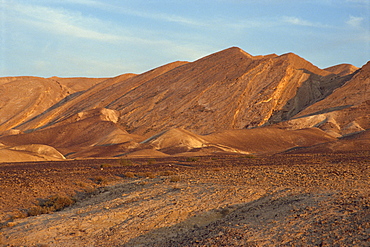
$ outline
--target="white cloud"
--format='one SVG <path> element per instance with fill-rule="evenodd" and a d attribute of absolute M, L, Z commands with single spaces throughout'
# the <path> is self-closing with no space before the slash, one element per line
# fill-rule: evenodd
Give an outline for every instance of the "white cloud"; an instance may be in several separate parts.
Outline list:
<path fill-rule="evenodd" d="M 16 12 L 16 17 L 13 21 L 32 26 L 32 28 L 37 28 L 50 33 L 65 35 L 73 37 L 112 42 L 120 39 L 120 36 L 100 31 L 92 27 L 101 25 L 100 21 L 96 19 L 81 16 L 79 13 L 53 8 L 33 5 L 17 4 L 12 4 L 7 6 L 8 10 Z"/>
<path fill-rule="evenodd" d="M 324 24 L 317 22 L 313 22 L 299 18 L 300 17 L 290 16 L 283 16 L 280 21 L 291 25 L 303 26 L 319 28 L 332 28 L 332 26 L 325 24 Z"/>
<path fill-rule="evenodd" d="M 131 9 L 127 7 L 122 7 L 119 5 L 114 5 L 109 3 L 92 0 L 66 0 L 70 3 L 82 4 L 86 5 L 91 6 L 112 12 L 114 12 L 132 16 L 140 17 L 159 21 L 163 21 L 177 23 L 185 25 L 198 26 L 205 26 L 204 22 L 202 21 L 171 14 L 165 13 L 154 12 L 142 11 Z"/>
<path fill-rule="evenodd" d="M 197 26 L 205 26 L 205 23 L 203 22 L 180 16 L 162 13 L 152 13 L 132 10 L 120 8 L 120 12 L 122 12 L 126 14 L 135 16 L 140 17 L 157 20 L 169 22 L 172 22 L 186 25 Z"/>
<path fill-rule="evenodd" d="M 288 16 L 284 16 L 283 18 L 283 22 L 284 22 L 295 25 L 304 26 L 316 26 L 313 23 L 299 18 L 298 17 Z"/>
<path fill-rule="evenodd" d="M 119 72 L 141 72 L 159 64 L 173 61 L 178 59 L 183 60 L 194 60 L 204 55 L 205 51 L 212 51 L 209 44 L 196 45 L 196 40 L 203 37 L 186 36 L 173 33 L 167 34 L 163 31 L 151 30 L 140 27 L 125 25 L 87 16 L 80 12 L 58 7 L 21 3 L 9 2 L 1 7 L 7 14 L 6 19 L 7 25 L 13 27 L 11 37 L 19 42 L 20 50 L 30 50 L 28 57 L 36 57 L 24 63 L 28 63 L 27 67 L 33 68 L 32 74 L 37 71 L 40 75 L 49 73 L 50 68 L 60 69 L 58 73 L 75 74 L 79 71 L 84 75 L 115 74 Z M 158 18 L 164 20 L 193 24 L 189 20 L 170 15 L 150 14 L 148 18 Z M 55 59 L 50 59 L 56 53 L 66 54 Z M 90 3 L 90 0 L 76 0 L 81 3 Z M 86 59 L 72 61 L 76 57 L 86 57 Z M 150 52 L 141 53 L 150 46 Z M 47 56 L 45 56 L 52 49 L 56 49 Z M 38 52 L 38 56 L 30 55 Z M 21 38 L 16 38 L 16 35 L 21 35 Z M 24 57 L 24 54 L 19 54 L 19 57 Z M 77 1 L 67 0 L 72 3 Z M 26 49 L 26 43 L 30 48 Z M 81 64 L 75 67 L 74 64 Z M 56 65 L 54 61 L 59 61 Z M 90 61 L 100 61 L 94 63 Z M 51 49 L 50 44 L 53 44 Z"/>
<path fill-rule="evenodd" d="M 353 27 L 360 27 L 364 19 L 365 18 L 361 17 L 350 16 L 348 20 L 345 22 L 349 25 Z"/>

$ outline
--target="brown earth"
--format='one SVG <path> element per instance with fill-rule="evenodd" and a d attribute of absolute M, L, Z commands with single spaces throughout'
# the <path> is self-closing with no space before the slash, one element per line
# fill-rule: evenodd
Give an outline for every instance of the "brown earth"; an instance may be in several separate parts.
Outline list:
<path fill-rule="evenodd" d="M 358 133 L 368 131 L 370 127 L 370 62 L 360 68 L 347 64 L 321 69 L 293 53 L 279 55 L 253 56 L 236 47 L 232 47 L 191 62 L 173 62 L 140 74 L 125 74 L 111 78 L 68 78 L 8 77 L 0 78 L 0 154 L 0 162 L 48 160 L 77 158 L 134 156 L 141 157 L 176 155 L 211 155 L 224 152 L 244 154 L 258 154 L 275 153 L 301 147 L 323 147 L 328 151 L 326 144 L 331 143 L 330 150 L 370 150 L 368 134 L 357 140 Z M 45 155 L 46 148 L 62 155 Z M 43 149 L 27 148 L 35 145 L 42 145 Z M 341 139 L 352 135 L 346 142 Z M 361 147 L 357 149 L 357 143 L 362 143 Z"/>
<path fill-rule="evenodd" d="M 0 246 L 370 246 L 370 131 L 370 62 L 359 68 L 346 63 L 321 69 L 295 54 L 253 56 L 235 46 L 192 62 L 173 62 L 140 74 L 125 74 L 111 78 L 8 77 L 0 78 Z M 57 211 L 68 204 L 73 204 L 61 211 Z"/>
<path fill-rule="evenodd" d="M 203 157 L 170 157 L 151 159 L 104 159 L 26 163 L 6 163 L 0 165 L 0 208 L 1 216 L 0 245 L 9 246 L 370 246 L 370 153 L 365 151 L 356 153 L 286 154 L 253 157 L 249 155 L 218 155 Z M 78 200 L 75 204 L 61 211 L 37 216 L 22 218 L 25 212 L 39 201 L 55 194 L 71 196 Z"/>
<path fill-rule="evenodd" d="M 353 73 L 359 69 L 359 68 L 350 64 L 341 64 L 333 66 L 332 66 L 328 68 L 324 69 L 329 72 L 337 74 L 341 76 L 349 75 Z"/>

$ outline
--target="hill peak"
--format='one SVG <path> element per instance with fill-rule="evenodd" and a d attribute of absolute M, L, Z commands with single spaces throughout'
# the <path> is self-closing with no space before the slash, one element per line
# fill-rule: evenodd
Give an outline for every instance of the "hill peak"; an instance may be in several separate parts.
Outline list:
<path fill-rule="evenodd" d="M 237 57 L 244 58 L 252 59 L 254 57 L 238 47 L 231 47 L 214 53 L 207 56 L 201 58 L 196 61 L 203 60 L 214 60 L 216 57 L 216 59 L 235 58 Z"/>
<path fill-rule="evenodd" d="M 325 70 L 338 75 L 341 76 L 342 76 L 346 75 L 351 74 L 358 70 L 359 68 L 350 64 L 347 64 L 343 63 L 345 64 L 340 64 L 323 69 Z"/>
<path fill-rule="evenodd" d="M 282 59 L 289 63 L 290 65 L 296 69 L 302 70 L 302 69 L 318 75 L 325 76 L 331 74 L 330 72 L 325 70 L 321 69 L 305 59 L 296 54 L 292 52 L 289 52 L 276 57 Z"/>

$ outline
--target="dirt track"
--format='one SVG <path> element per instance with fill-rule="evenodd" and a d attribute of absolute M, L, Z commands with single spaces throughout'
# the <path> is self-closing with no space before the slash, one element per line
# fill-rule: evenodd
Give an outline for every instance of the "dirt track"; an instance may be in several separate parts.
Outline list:
<path fill-rule="evenodd" d="M 0 165 L 0 204 L 2 228 L 0 232 L 0 244 L 33 246 L 38 244 L 48 246 L 264 246 L 321 246 L 370 246 L 370 153 L 343 154 L 279 155 L 253 158 L 246 156 L 221 156 L 194 158 L 176 158 L 124 160 L 94 160 Z M 65 194 L 79 198 L 76 204 L 59 212 L 24 218 L 16 218 L 39 200 L 55 194 Z"/>

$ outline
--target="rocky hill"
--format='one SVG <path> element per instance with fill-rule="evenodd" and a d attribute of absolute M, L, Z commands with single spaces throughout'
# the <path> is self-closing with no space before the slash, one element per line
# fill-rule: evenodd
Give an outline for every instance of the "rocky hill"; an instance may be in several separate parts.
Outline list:
<path fill-rule="evenodd" d="M 117 157 L 134 153 L 164 155 L 185 154 L 210 154 L 216 152 L 263 153 L 283 151 L 298 147 L 305 147 L 334 141 L 369 129 L 370 75 L 370 62 L 360 68 L 346 64 L 320 69 L 304 59 L 292 53 L 280 55 L 252 56 L 236 46 L 205 57 L 193 62 L 174 62 L 138 75 L 134 74 L 125 74 L 112 78 L 66 78 L 8 77 L 0 78 L 0 142 L 3 149 L 23 145 L 46 145 L 54 148 L 67 158 L 110 156 Z M 169 140 L 170 146 L 164 147 L 162 139 Z M 16 155 L 1 161 L 17 160 Z M 362 137 L 366 147 L 369 140 Z"/>

